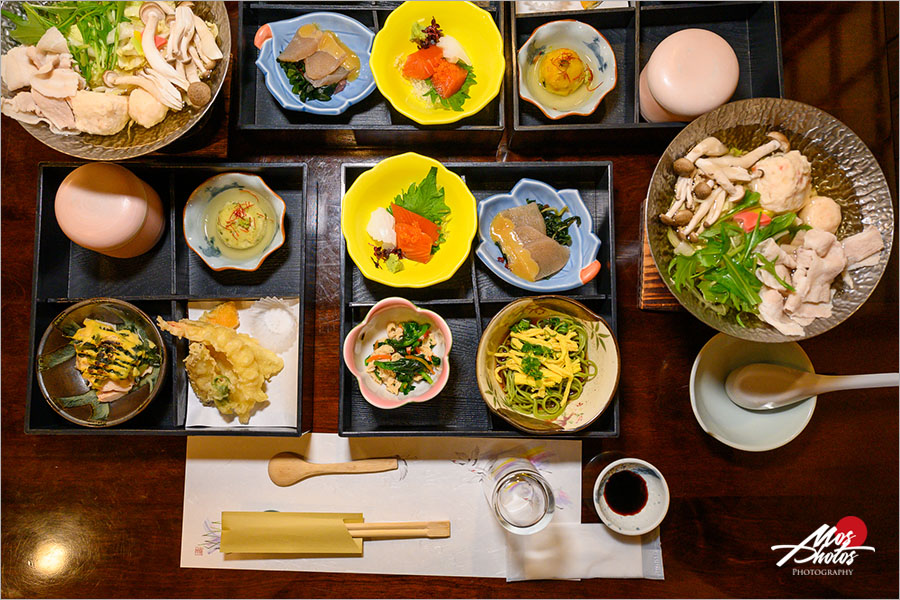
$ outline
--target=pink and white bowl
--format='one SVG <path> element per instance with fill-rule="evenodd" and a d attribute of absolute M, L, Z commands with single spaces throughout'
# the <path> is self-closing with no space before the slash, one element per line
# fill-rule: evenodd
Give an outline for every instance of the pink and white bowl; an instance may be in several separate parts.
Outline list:
<path fill-rule="evenodd" d="M 449 355 L 452 344 L 452 334 L 444 319 L 432 311 L 418 308 L 408 300 L 397 297 L 390 297 L 377 302 L 369 311 L 363 321 L 352 329 L 348 334 L 343 344 L 343 359 L 348 369 L 358 381 L 361 393 L 367 402 L 378 408 L 393 409 L 411 403 L 420 403 L 433 399 L 442 391 L 448 381 L 450 372 Z M 441 358 L 441 364 L 433 383 L 419 382 L 411 393 L 399 396 L 389 393 L 385 387 L 374 380 L 366 371 L 365 358 L 372 354 L 374 341 L 388 337 L 386 331 L 388 323 L 406 321 L 429 322 L 440 333 L 442 338 L 434 349 L 434 354 Z"/>

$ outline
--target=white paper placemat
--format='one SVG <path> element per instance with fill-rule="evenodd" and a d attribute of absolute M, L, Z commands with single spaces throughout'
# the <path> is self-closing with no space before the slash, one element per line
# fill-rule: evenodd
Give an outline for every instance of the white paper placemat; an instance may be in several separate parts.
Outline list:
<path fill-rule="evenodd" d="M 222 415 L 216 407 L 203 405 L 196 396 L 191 386 L 188 384 L 187 410 L 185 426 L 189 429 L 210 427 L 223 428 L 297 427 L 299 352 L 299 334 L 298 339 L 289 350 L 278 355 L 284 360 L 284 368 L 267 383 L 265 389 L 269 401 L 267 405 L 258 405 L 252 414 L 248 424 L 241 424 L 235 415 Z M 253 301 L 235 301 L 240 321 L 236 332 L 250 334 L 246 321 Z M 188 307 L 188 318 L 196 320 L 206 311 L 211 309 L 222 302 L 189 302 Z M 299 322 L 299 298 L 283 298 L 284 302 L 289 306 L 295 317 Z M 257 340 L 264 345 L 264 340 Z"/>
<path fill-rule="evenodd" d="M 581 441 L 537 440 L 531 441 L 436 437 L 346 439 L 333 434 L 309 434 L 299 438 L 188 437 L 181 559 L 181 567 L 485 577 L 506 577 L 507 546 L 505 532 L 495 520 L 484 497 L 481 481 L 492 458 L 505 452 L 528 453 L 554 489 L 558 506 L 552 523 L 579 523 L 581 510 Z M 261 511 L 362 512 L 368 522 L 387 521 L 451 520 L 451 538 L 365 541 L 364 557 L 294 559 L 231 560 L 218 551 L 218 524 L 222 511 Z M 270 457 L 282 451 L 296 452 L 311 462 L 342 462 L 355 459 L 392 456 L 401 456 L 400 469 L 384 473 L 317 476 L 282 489 L 268 479 L 267 464 Z"/>

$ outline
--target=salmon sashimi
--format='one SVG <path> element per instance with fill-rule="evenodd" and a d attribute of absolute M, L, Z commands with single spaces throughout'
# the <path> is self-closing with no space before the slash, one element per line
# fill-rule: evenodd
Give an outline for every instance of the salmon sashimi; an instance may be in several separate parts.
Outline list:
<path fill-rule="evenodd" d="M 434 74 L 435 70 L 440 63 L 444 62 L 442 49 L 436 46 L 432 46 L 416 51 L 408 56 L 402 70 L 404 76 L 408 78 L 417 79 L 428 79 Z"/>
<path fill-rule="evenodd" d="M 431 83 L 435 90 L 442 98 L 446 99 L 455 94 L 461 88 L 467 77 L 468 73 L 465 69 L 458 65 L 442 60 L 436 67 L 431 78 Z"/>
<path fill-rule="evenodd" d="M 402 250 L 403 257 L 421 263 L 428 263 L 431 258 L 432 238 L 420 229 L 417 222 L 407 223 L 397 221 L 394 226 L 397 242 L 397 246 Z"/>
<path fill-rule="evenodd" d="M 434 244 L 439 240 L 439 229 L 437 225 L 428 219 L 417 214 L 396 204 L 391 204 L 391 212 L 394 217 L 396 223 L 417 224 L 420 230 L 428 235 Z"/>

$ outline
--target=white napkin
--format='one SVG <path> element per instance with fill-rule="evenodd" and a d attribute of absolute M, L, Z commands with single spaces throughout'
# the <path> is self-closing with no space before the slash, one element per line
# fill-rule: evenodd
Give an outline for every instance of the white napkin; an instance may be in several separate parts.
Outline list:
<path fill-rule="evenodd" d="M 269 400 L 268 405 L 260 406 L 252 413 L 248 425 L 241 424 L 235 415 L 222 415 L 215 406 L 204 406 L 195 395 L 193 389 L 188 385 L 186 428 L 236 428 L 297 427 L 299 338 L 298 334 L 298 339 L 288 351 L 278 355 L 284 360 L 284 368 L 266 384 L 265 390 Z M 221 302 L 189 302 L 188 307 L 188 318 L 197 320 L 207 310 L 213 308 Z M 239 333 L 250 333 L 245 323 L 247 312 L 254 303 L 250 301 L 235 302 L 241 323 L 237 329 Z M 285 302 L 299 322 L 299 298 L 285 298 Z M 264 340 L 258 340 L 264 345 Z"/>
<path fill-rule="evenodd" d="M 612 532 L 602 523 L 582 524 L 576 523 L 552 522 L 543 531 L 530 535 L 507 534 L 507 581 L 547 579 L 628 578 L 664 579 L 661 548 L 658 528 L 643 536 L 626 536 Z"/>

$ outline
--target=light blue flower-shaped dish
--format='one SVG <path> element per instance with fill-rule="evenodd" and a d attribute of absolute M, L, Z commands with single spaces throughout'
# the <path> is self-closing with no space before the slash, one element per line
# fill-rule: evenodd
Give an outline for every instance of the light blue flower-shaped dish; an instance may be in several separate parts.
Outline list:
<path fill-rule="evenodd" d="M 617 65 L 614 51 L 605 37 L 592 27 L 582 22 L 571 20 L 561 20 L 547 23 L 537 28 L 517 52 L 519 97 L 537 106 L 547 118 L 555 120 L 572 115 L 590 115 L 596 110 L 602 100 L 617 84 Z M 576 52 L 590 71 L 590 80 L 569 97 L 556 95 L 542 89 L 537 77 L 538 62 L 544 54 L 560 48 L 567 48 Z"/>
<path fill-rule="evenodd" d="M 283 245 L 285 240 L 284 220 L 286 208 L 284 200 L 268 187 L 266 183 L 258 176 L 244 173 L 230 172 L 217 175 L 207 180 L 194 190 L 185 206 L 183 216 L 183 228 L 187 244 L 212 270 L 219 271 L 229 269 L 248 271 L 255 271 L 267 257 Z M 206 236 L 204 225 L 207 207 L 214 197 L 230 188 L 248 189 L 264 202 L 269 203 L 275 215 L 276 223 L 275 234 L 271 241 L 251 256 L 242 260 L 226 256 L 216 245 L 216 241 Z"/>
<path fill-rule="evenodd" d="M 340 115 L 351 106 L 365 99 L 376 87 L 370 64 L 370 55 L 375 33 L 359 22 L 342 14 L 326 12 L 315 12 L 285 20 L 262 25 L 255 35 L 254 44 L 260 51 L 256 64 L 265 75 L 266 87 L 284 109 L 320 115 Z M 355 80 L 349 81 L 343 90 L 334 94 L 328 102 L 316 100 L 304 102 L 292 91 L 292 87 L 277 59 L 301 25 L 316 23 L 320 29 L 333 31 L 348 48 L 358 55 L 361 64 L 359 75 Z"/>
<path fill-rule="evenodd" d="M 478 202 L 478 229 L 480 241 L 476 254 L 493 273 L 505 281 L 526 290 L 543 293 L 564 291 L 577 288 L 590 282 L 599 272 L 601 265 L 596 258 L 602 241 L 593 233 L 592 217 L 576 189 L 556 190 L 547 184 L 533 179 L 523 178 L 513 188 L 510 193 L 494 195 Z M 531 282 L 516 276 L 500 262 L 501 252 L 490 236 L 490 226 L 495 216 L 501 211 L 525 204 L 530 199 L 557 209 L 569 207 L 563 217 L 576 216 L 581 217 L 581 224 L 570 224 L 569 231 L 572 241 L 569 261 L 563 269 L 551 276 L 542 280 Z"/>

